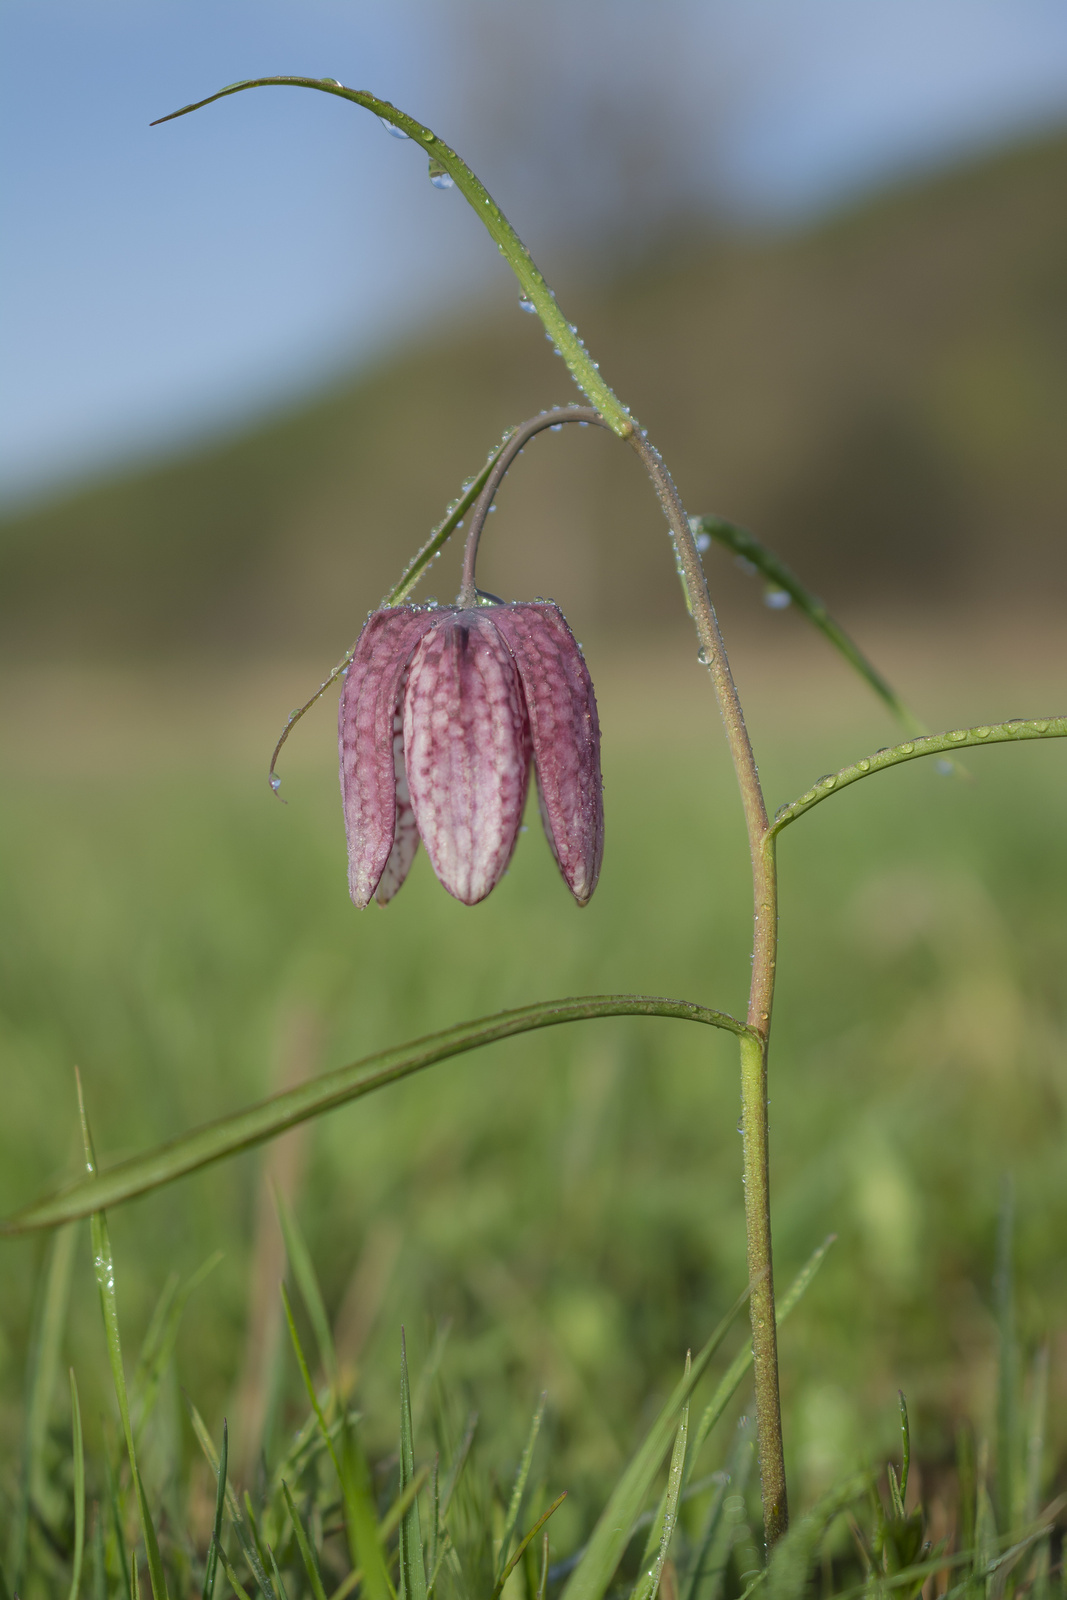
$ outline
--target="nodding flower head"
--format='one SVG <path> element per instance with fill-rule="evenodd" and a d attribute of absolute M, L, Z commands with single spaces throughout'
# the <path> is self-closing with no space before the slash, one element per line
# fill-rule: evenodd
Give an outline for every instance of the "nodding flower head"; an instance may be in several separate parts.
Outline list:
<path fill-rule="evenodd" d="M 551 602 L 427 608 L 397 606 L 372 613 L 357 642 L 341 698 L 339 718 L 340 775 L 347 833 L 350 897 L 361 908 L 375 898 L 383 905 L 400 889 L 422 838 L 437 877 L 448 892 L 467 905 L 478 903 L 495 887 L 508 866 L 518 835 L 533 764 L 546 836 L 564 878 L 580 906 L 587 903 L 596 885 L 602 857 L 603 817 L 599 727 L 593 687 L 583 657 L 560 610 Z"/>

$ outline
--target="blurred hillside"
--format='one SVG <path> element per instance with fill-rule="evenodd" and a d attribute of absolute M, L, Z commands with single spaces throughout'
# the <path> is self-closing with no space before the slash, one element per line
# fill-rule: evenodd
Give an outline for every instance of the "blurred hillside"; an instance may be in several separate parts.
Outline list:
<path fill-rule="evenodd" d="M 614 384 L 664 451 L 691 511 L 715 511 L 749 525 L 845 614 L 1006 600 L 1036 607 L 1067 594 L 1067 206 L 1067 135 L 881 197 L 802 234 L 741 240 L 687 237 L 681 228 L 641 265 L 596 291 L 558 284 L 561 299 Z M 301 650 L 336 656 L 505 426 L 576 395 L 534 319 L 519 315 L 512 296 L 466 321 L 439 328 L 378 368 L 250 431 L 10 515 L 0 523 L 0 647 L 8 658 L 120 657 L 149 652 Z M 482 585 L 504 595 L 553 594 L 583 631 L 644 624 L 677 614 L 679 599 L 655 501 L 630 454 L 607 436 L 573 430 L 540 439 L 510 476 L 479 567 Z M 458 549 L 432 585 L 443 600 L 454 591 Z M 724 563 L 716 571 L 717 594 L 745 581 Z"/>

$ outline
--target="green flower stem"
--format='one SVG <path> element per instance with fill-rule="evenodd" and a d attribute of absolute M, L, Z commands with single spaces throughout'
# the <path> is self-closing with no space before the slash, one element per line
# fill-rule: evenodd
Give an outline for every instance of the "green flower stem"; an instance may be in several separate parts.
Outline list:
<path fill-rule="evenodd" d="M 579 387 L 614 433 L 630 442 L 651 477 L 673 536 L 679 577 L 699 639 L 699 653 L 711 675 L 739 783 L 751 856 L 754 904 L 754 954 L 748 1013 L 749 1029 L 759 1035 L 764 1082 L 776 963 L 777 901 L 774 852 L 755 759 L 690 523 L 677 489 L 661 457 L 600 373 L 574 328 L 562 314 L 550 289 L 527 249 L 488 192 L 457 154 L 419 121 L 369 93 L 346 88 L 335 80 L 284 76 L 241 81 L 159 120 L 169 121 L 232 94 L 260 86 L 298 86 L 323 91 L 367 108 L 421 146 L 437 169 L 447 173 L 481 219 L 518 279 L 524 297 L 532 304 Z M 746 1092 L 742 1095 L 746 1161 L 763 1162 L 762 1181 L 748 1185 L 760 1213 L 749 1212 L 748 1255 L 751 1279 L 763 1286 L 752 1302 L 754 1371 L 759 1419 L 759 1452 L 766 1538 L 770 1545 L 786 1530 L 787 1517 L 778 1378 L 774 1344 L 773 1289 L 768 1202 L 766 1096 Z M 771 1336 L 762 1338 L 758 1324 L 757 1297 Z"/>
<path fill-rule="evenodd" d="M 757 1428 L 765 1534 L 768 1545 L 773 1545 L 787 1527 L 788 1519 L 784 1459 L 766 1449 L 764 1440 L 781 1440 L 775 1300 L 770 1266 L 772 1259 L 768 1177 L 767 1040 L 749 1035 L 740 1040 L 741 1070 L 744 1190 L 749 1279 L 751 1284 L 750 1311 Z"/>
<path fill-rule="evenodd" d="M 234 1115 L 228 1116 L 83 1180 L 28 1207 L 0 1224 L 0 1236 L 10 1236 L 80 1218 L 153 1190 L 216 1161 L 262 1143 L 299 1124 L 443 1060 L 497 1040 L 566 1022 L 613 1016 L 658 1016 L 697 1022 L 744 1036 L 750 1031 L 737 1018 L 690 1002 L 637 995 L 610 995 L 545 1002 L 454 1027 L 394 1049 L 381 1052 L 318 1077 Z"/>
<path fill-rule="evenodd" d="M 853 783 L 899 764 L 926 756 L 937 755 L 950 758 L 961 749 L 983 745 L 1067 736 L 1067 716 L 1039 719 L 1016 719 L 917 738 L 893 747 L 884 748 L 820 779 L 804 794 L 778 811 L 767 836 L 772 839 L 791 823 L 827 798 Z"/>
<path fill-rule="evenodd" d="M 674 539 L 679 573 L 700 643 L 700 657 L 711 675 L 739 785 L 749 845 L 753 888 L 753 956 L 747 1019 L 750 1031 L 741 1041 L 743 1163 L 745 1183 L 747 1262 L 752 1291 L 750 1302 L 758 1449 L 765 1538 L 769 1548 L 787 1531 L 788 1514 L 778 1368 L 769 1193 L 767 1091 L 769 1034 L 775 982 L 778 934 L 777 882 L 775 849 L 755 759 L 725 647 L 690 524 L 677 489 L 658 453 L 639 431 L 629 441 L 650 473 Z"/>

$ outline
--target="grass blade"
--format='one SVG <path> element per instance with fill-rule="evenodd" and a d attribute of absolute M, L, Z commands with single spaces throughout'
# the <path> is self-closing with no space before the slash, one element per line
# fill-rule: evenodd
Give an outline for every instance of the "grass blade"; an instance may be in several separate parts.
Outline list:
<path fill-rule="evenodd" d="M 176 1272 L 170 1275 L 150 1321 L 130 1386 L 132 1415 L 135 1438 L 141 1434 L 155 1406 L 163 1376 L 173 1356 L 182 1315 L 192 1293 L 222 1259 L 224 1253 L 217 1251 L 182 1285 Z"/>
<path fill-rule="evenodd" d="M 290 1301 L 283 1284 L 281 1291 L 290 1337 L 306 1392 L 336 1473 L 343 1498 L 346 1534 L 353 1567 L 362 1569 L 364 1588 L 369 1600 L 396 1600 L 381 1544 L 369 1468 L 354 1424 L 346 1419 L 342 1433 L 342 1456 L 338 1456 L 333 1436 L 319 1401 L 292 1314 Z"/>
<path fill-rule="evenodd" d="M 399 1524 L 400 1600 L 426 1600 L 426 1580 L 418 1500 L 415 1495 Z M 405 1335 L 401 1329 L 400 1404 L 400 1487 L 401 1494 L 414 1480 L 414 1460 L 409 1383 Z"/>
<path fill-rule="evenodd" d="M 545 1410 L 546 1395 L 542 1394 L 538 1407 L 533 1417 L 529 1434 L 516 1474 L 502 1536 L 495 1581 L 502 1585 L 504 1578 L 504 1570 L 507 1565 L 511 1541 L 518 1523 L 522 1501 L 531 1468 L 534 1450 Z"/>
<path fill-rule="evenodd" d="M 225 1507 L 228 1463 L 228 1425 L 224 1418 L 223 1427 L 222 1448 L 216 1472 L 217 1482 L 216 1499 L 211 1541 L 205 1563 L 205 1572 L 201 1600 L 213 1600 L 218 1561 L 218 1553 L 221 1543 L 223 1516 Z"/>
<path fill-rule="evenodd" d="M 897 746 L 880 750 L 823 778 L 796 800 L 778 810 L 768 835 L 773 836 L 827 798 L 853 783 L 902 763 L 930 755 L 954 756 L 960 749 L 1000 743 L 1067 736 L 1067 716 L 1050 718 L 1018 719 L 916 738 Z"/>
<path fill-rule="evenodd" d="M 717 1387 L 701 1418 L 690 1455 L 690 1465 L 694 1464 L 709 1433 L 721 1417 L 752 1363 L 752 1350 L 750 1342 L 738 1354 Z M 781 1327 L 809 1287 L 836 1237 L 832 1233 L 816 1248 L 787 1291 L 778 1302 L 776 1310 L 776 1326 Z"/>
<path fill-rule="evenodd" d="M 447 1029 L 399 1047 L 376 1054 L 316 1078 L 117 1165 L 100 1175 L 95 1169 L 89 1177 L 18 1212 L 0 1224 L 0 1236 L 9 1236 L 74 1220 L 158 1188 L 211 1163 L 265 1142 L 290 1128 L 434 1064 L 495 1041 L 561 1023 L 613 1016 L 656 1016 L 692 1021 L 745 1036 L 750 1030 L 733 1016 L 689 1002 L 634 995 L 607 995 L 539 1003 Z"/>
<path fill-rule="evenodd" d="M 263 1567 L 255 1543 L 236 1495 L 226 1478 L 221 1472 L 221 1461 L 215 1450 L 209 1433 L 195 1405 L 187 1398 L 187 1405 L 194 1432 L 207 1461 L 224 1486 L 225 1504 L 241 1549 L 249 1568 L 267 1600 L 278 1600 L 272 1584 Z M 232 1586 L 235 1580 L 230 1575 L 230 1567 L 221 1544 L 216 1542 L 219 1560 Z M 228 1442 L 224 1429 L 224 1442 Z"/>
<path fill-rule="evenodd" d="M 752 1418 L 743 1415 L 727 1458 L 723 1479 L 710 1505 L 680 1600 L 719 1600 L 729 1559 L 735 1540 L 735 1530 L 743 1514 L 744 1498 L 755 1455 L 755 1430 Z"/>
<path fill-rule="evenodd" d="M 340 1405 L 340 1397 L 337 1362 L 329 1323 L 318 1280 L 305 1239 L 286 1197 L 276 1190 L 274 1196 L 287 1254 L 315 1335 L 322 1366 L 336 1403 Z"/>
<path fill-rule="evenodd" d="M 10 1564 L 13 1594 L 22 1587 L 26 1558 L 31 1504 L 41 1504 L 43 1480 L 42 1461 L 50 1407 L 59 1366 L 63 1327 L 65 1322 L 75 1243 L 74 1230 L 67 1226 L 52 1241 L 44 1284 L 31 1338 L 26 1380 L 26 1428 L 18 1499 L 16 1504 L 10 1550 Z"/>
<path fill-rule="evenodd" d="M 313 1600 L 327 1600 L 325 1591 L 314 1552 L 296 1508 L 287 1483 L 283 1481 L 282 1488 L 294 1533 L 312 1592 Z"/>
<path fill-rule="evenodd" d="M 691 517 L 690 522 L 695 538 L 702 534 L 716 541 L 753 566 L 778 589 L 789 595 L 797 608 L 859 674 L 907 732 L 920 735 L 926 731 L 924 726 L 863 653 L 841 625 L 830 615 L 824 603 L 802 585 L 794 573 L 746 529 L 718 517 Z"/>
<path fill-rule="evenodd" d="M 656 1600 L 664 1566 L 674 1531 L 683 1479 L 688 1437 L 689 1405 L 688 1400 L 682 1408 L 669 1470 L 667 1487 L 657 1516 L 653 1523 L 642 1564 L 644 1569 L 633 1591 L 632 1600 Z M 648 1565 L 652 1550 L 656 1550 L 655 1559 Z M 687 1376 L 690 1364 L 687 1358 Z"/>
<path fill-rule="evenodd" d="M 75 1527 L 75 1539 L 69 1600 L 77 1600 L 80 1585 L 84 1551 L 85 1533 L 85 1468 L 82 1424 L 78 1391 L 74 1371 L 70 1367 L 69 1372 L 72 1417 L 73 1483 Z"/>
<path fill-rule="evenodd" d="M 236 1600 L 252 1600 L 240 1582 L 234 1569 L 221 1546 L 216 1546 L 219 1561 Z"/>
<path fill-rule="evenodd" d="M 130 1562 L 125 1538 L 122 1509 L 118 1485 L 109 1452 L 105 1459 L 105 1463 L 109 1503 L 115 1536 L 119 1567 L 122 1575 L 126 1600 L 133 1600 L 130 1584 Z"/>
<path fill-rule="evenodd" d="M 155 1531 L 138 1469 L 121 1348 L 115 1288 L 115 1270 L 106 1218 L 103 1211 L 93 1212 L 90 1221 L 94 1266 L 104 1323 L 109 1360 L 127 1448 L 131 1477 L 137 1503 L 154 1600 L 170 1600 Z M 96 1162 L 80 1079 L 77 1074 L 79 1109 L 87 1171 L 95 1175 Z"/>
<path fill-rule="evenodd" d="M 736 1316 L 749 1298 L 748 1286 L 739 1297 L 681 1379 L 664 1405 L 638 1450 L 615 1487 L 586 1547 L 563 1592 L 566 1600 L 600 1600 L 611 1581 L 674 1433 L 676 1417 L 728 1332 Z"/>
<path fill-rule="evenodd" d="M 498 1600 L 509 1577 L 522 1558 L 528 1546 L 567 1497 L 567 1491 L 562 1491 L 537 1520 L 520 1542 L 514 1554 L 504 1567 L 491 1592 L 490 1600 Z M 546 1532 L 544 1536 L 546 1543 L 548 1537 Z"/>
<path fill-rule="evenodd" d="M 747 1026 L 727 1014 L 684 1001 L 632 995 L 609 995 L 540 1003 L 457 1026 L 367 1058 L 314 1079 L 161 1146 L 143 1156 L 118 1164 L 101 1175 L 94 1170 L 90 1177 L 23 1210 L 0 1224 L 0 1234 L 12 1235 L 65 1222 L 150 1191 L 213 1162 L 266 1141 L 288 1129 L 433 1064 L 497 1040 L 565 1022 L 612 1016 L 661 1016 L 702 1023 L 740 1035 L 748 1034 Z"/>
<path fill-rule="evenodd" d="M 1015 1466 L 1018 1443 L 1016 1396 L 1017 1372 L 1013 1272 L 1014 1196 L 1010 1177 L 1004 1177 L 997 1238 L 997 1260 L 994 1285 L 999 1341 L 997 1383 L 996 1494 L 997 1526 L 1001 1534 L 1007 1535 L 1015 1530 Z"/>

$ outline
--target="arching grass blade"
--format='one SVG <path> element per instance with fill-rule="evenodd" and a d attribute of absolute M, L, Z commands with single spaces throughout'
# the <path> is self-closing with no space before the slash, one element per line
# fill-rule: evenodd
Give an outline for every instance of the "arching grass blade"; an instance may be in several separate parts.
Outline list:
<path fill-rule="evenodd" d="M 616 1016 L 658 1016 L 700 1023 L 744 1036 L 750 1030 L 730 1015 L 685 1001 L 633 995 L 607 995 L 545 1002 L 466 1023 L 377 1054 L 313 1079 L 105 1171 L 97 1172 L 59 1193 L 35 1203 L 0 1224 L 0 1236 L 55 1226 L 151 1191 L 214 1162 L 257 1145 L 301 1123 L 451 1057 L 509 1037 L 561 1023 Z"/>
<path fill-rule="evenodd" d="M 1067 737 L 1067 716 L 1032 719 L 1014 719 L 1004 722 L 955 729 L 945 733 L 929 735 L 880 750 L 818 780 L 815 785 L 796 800 L 778 810 L 769 833 L 773 836 L 827 798 L 855 782 L 905 762 L 931 755 L 952 756 L 961 749 L 1001 743 Z"/>

